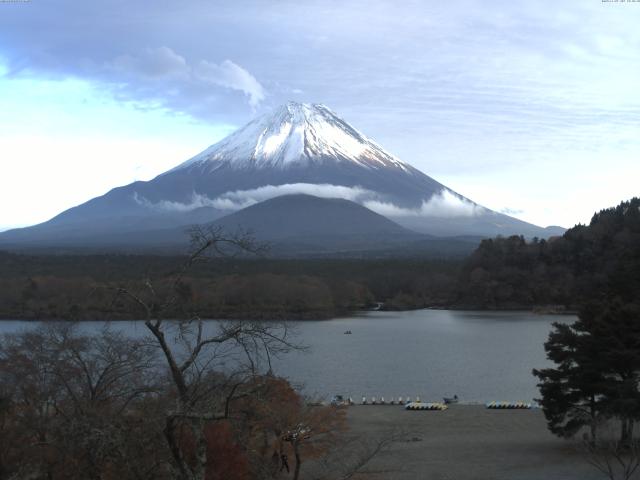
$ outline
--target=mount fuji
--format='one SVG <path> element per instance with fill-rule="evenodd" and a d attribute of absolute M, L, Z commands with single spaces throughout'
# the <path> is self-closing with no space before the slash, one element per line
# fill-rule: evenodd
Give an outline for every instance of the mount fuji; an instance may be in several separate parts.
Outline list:
<path fill-rule="evenodd" d="M 0 246 L 27 247 L 122 246 L 131 241 L 140 245 L 184 242 L 184 228 L 189 225 L 212 222 L 252 206 L 282 196 L 298 202 L 302 194 L 324 199 L 340 199 L 358 204 L 365 209 L 352 209 L 354 216 L 366 209 L 379 214 L 381 221 L 391 220 L 408 233 L 443 237 L 458 236 L 489 236 L 517 234 L 546 237 L 563 232 L 559 227 L 542 228 L 490 210 L 457 193 L 387 152 L 379 145 L 354 128 L 324 105 L 290 102 L 252 121 L 226 138 L 183 163 L 147 182 L 138 181 L 112 190 L 106 194 L 63 212 L 45 223 L 0 234 Z M 339 237 L 340 229 L 325 222 L 327 232 Z M 242 226 L 251 229 L 252 224 Z"/>

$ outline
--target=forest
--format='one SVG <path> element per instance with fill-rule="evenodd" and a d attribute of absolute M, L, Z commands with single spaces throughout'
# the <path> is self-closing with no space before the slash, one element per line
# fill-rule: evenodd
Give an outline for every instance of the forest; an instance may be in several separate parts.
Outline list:
<path fill-rule="evenodd" d="M 589 226 L 579 226 L 569 231 L 563 238 L 549 244 L 523 245 L 512 242 L 513 251 L 507 255 L 509 262 L 519 261 L 522 269 L 531 264 L 542 272 L 552 262 L 564 268 L 564 274 L 560 279 L 549 278 L 559 288 L 563 278 L 567 283 L 565 295 L 577 304 L 577 318 L 573 323 L 555 322 L 544 347 L 552 367 L 534 370 L 541 396 L 539 400 L 550 431 L 560 437 L 571 438 L 581 434 L 592 464 L 607 478 L 633 478 L 640 465 L 640 445 L 636 428 L 640 415 L 640 200 L 634 199 L 615 208 L 600 212 L 594 216 Z M 498 280 L 505 282 L 510 277 L 506 275 Z M 508 262 L 501 260 L 503 270 Z M 491 253 L 491 244 L 484 247 Z M 554 294 L 562 291 L 557 287 Z"/>
<path fill-rule="evenodd" d="M 179 285 L 185 301 L 166 314 L 174 318 L 187 318 L 195 310 L 204 318 L 295 319 L 321 319 L 373 308 L 380 303 L 385 310 L 425 308 L 491 309 L 528 309 L 544 312 L 574 312 L 583 302 L 614 281 L 622 292 L 639 288 L 640 256 L 640 199 L 634 198 L 615 207 L 595 213 L 589 225 L 576 225 L 561 237 L 527 240 L 521 236 L 487 239 L 466 259 L 397 258 L 369 259 L 274 259 L 265 254 L 227 258 L 213 257 L 192 266 Z M 105 254 L 101 255 L 34 255 L 0 252 L 0 317 L 16 319 L 140 319 L 141 311 L 113 296 L 119 287 L 142 288 L 146 279 L 152 279 L 159 290 L 169 288 L 171 277 L 184 261 L 183 257 Z"/>
<path fill-rule="evenodd" d="M 212 258 L 193 266 L 183 279 L 182 290 L 189 302 L 181 306 L 184 310 L 170 312 L 174 318 L 184 317 L 190 311 L 198 311 L 204 318 L 305 319 L 327 318 L 373 307 L 376 302 L 385 302 L 386 308 L 402 309 L 445 304 L 459 268 L 459 260 L 440 260 L 384 259 L 376 260 L 354 259 L 272 259 L 259 258 Z M 37 256 L 2 253 L 0 257 L 0 317 L 18 319 L 122 319 L 139 318 L 140 312 L 131 309 L 131 305 L 114 299 L 114 290 L 123 285 L 133 288 L 139 287 L 146 278 L 153 278 L 159 289 L 168 287 L 172 275 L 185 260 L 181 257 L 111 255 L 76 256 Z"/>
<path fill-rule="evenodd" d="M 568 230 L 562 237 L 552 238 L 547 241 L 535 239 L 528 241 L 521 237 L 498 238 L 484 240 L 463 266 L 457 281 L 456 305 L 483 309 L 549 306 L 562 310 L 575 310 L 587 301 L 604 295 L 606 291 L 616 291 L 620 295 L 629 296 L 640 290 L 640 199 L 634 198 L 615 207 L 603 210 L 594 215 L 589 225 L 578 225 Z"/>

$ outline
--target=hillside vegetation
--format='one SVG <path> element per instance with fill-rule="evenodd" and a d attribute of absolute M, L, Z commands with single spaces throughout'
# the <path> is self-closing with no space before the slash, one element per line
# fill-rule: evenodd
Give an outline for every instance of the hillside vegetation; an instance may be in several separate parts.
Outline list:
<path fill-rule="evenodd" d="M 589 225 L 578 225 L 568 231 L 561 237 L 553 238 L 548 241 L 535 239 L 527 243 L 522 237 L 500 238 L 485 240 L 465 263 L 458 281 L 459 288 L 454 303 L 459 306 L 479 308 L 496 308 L 550 306 L 572 310 L 587 300 L 603 296 L 608 292 L 615 291 L 617 296 L 630 297 L 634 291 L 640 291 L 640 198 L 635 198 L 616 207 L 600 211 L 594 215 Z"/>
<path fill-rule="evenodd" d="M 412 308 L 446 303 L 453 288 L 461 261 L 401 259 L 374 260 L 336 259 L 297 260 L 269 259 L 212 259 L 207 262 L 194 265 L 182 282 L 183 302 L 170 314 L 177 318 L 188 316 L 195 312 L 206 318 L 233 318 L 294 319 L 325 318 L 373 307 L 377 301 L 386 302 L 387 308 Z M 0 317 L 19 319 L 100 319 L 109 318 L 120 319 L 139 318 L 140 312 L 132 309 L 132 304 L 113 299 L 117 287 L 144 288 L 142 279 L 152 278 L 157 289 L 170 288 L 172 273 L 177 271 L 184 259 L 177 257 L 110 255 L 80 256 L 37 256 L 0 254 Z"/>
<path fill-rule="evenodd" d="M 612 292 L 623 300 L 640 290 L 640 199 L 635 198 L 594 215 L 589 225 L 577 225 L 560 237 L 528 241 L 518 236 L 484 240 L 470 257 L 463 259 L 391 258 L 379 259 L 319 259 L 219 258 L 195 265 L 181 283 L 182 301 L 169 314 L 175 318 L 188 317 L 195 312 L 206 318 L 311 319 L 326 318 L 372 307 L 382 301 L 385 309 L 438 308 L 495 309 L 532 309 L 542 311 L 574 311 L 588 299 L 598 298 Z M 177 271 L 184 259 L 180 257 L 129 255 L 24 255 L 0 253 L 0 317 L 19 319 L 120 319 L 139 318 L 140 313 L 127 304 L 113 299 L 117 287 L 144 288 L 143 279 L 152 278 L 157 289 L 170 288 L 172 273 Z"/>

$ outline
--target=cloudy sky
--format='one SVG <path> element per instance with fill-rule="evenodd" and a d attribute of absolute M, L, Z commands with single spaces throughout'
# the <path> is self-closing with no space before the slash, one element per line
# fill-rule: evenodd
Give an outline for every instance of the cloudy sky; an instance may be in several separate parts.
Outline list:
<path fill-rule="evenodd" d="M 0 229 L 36 223 L 120 185 L 151 178 L 189 158 L 259 114 L 289 100 L 323 103 L 397 156 L 478 203 L 540 225 L 571 225 L 589 220 L 593 212 L 640 194 L 640 2 L 588 0 L 491 1 L 284 1 L 137 1 L 0 0 Z"/>

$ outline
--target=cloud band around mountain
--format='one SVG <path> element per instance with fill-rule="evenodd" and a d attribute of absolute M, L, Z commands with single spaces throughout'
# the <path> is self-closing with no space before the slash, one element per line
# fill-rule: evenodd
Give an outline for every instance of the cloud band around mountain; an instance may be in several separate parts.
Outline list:
<path fill-rule="evenodd" d="M 424 200 L 419 208 L 408 208 L 400 207 L 392 203 L 373 200 L 363 202 L 363 206 L 379 214 L 390 217 L 441 217 L 445 218 L 458 217 L 472 217 L 483 213 L 484 208 L 462 197 L 457 195 L 444 188 L 440 193 L 434 195 L 428 200 Z"/>
<path fill-rule="evenodd" d="M 139 204 L 150 209 L 178 212 L 184 212 L 204 207 L 209 207 L 221 210 L 236 211 L 278 196 L 296 194 L 305 194 L 323 198 L 340 198 L 356 202 L 375 212 L 388 217 L 438 217 L 442 218 L 461 217 L 471 217 L 482 213 L 484 209 L 476 204 L 445 189 L 423 202 L 421 206 L 416 208 L 407 208 L 399 206 L 391 202 L 381 200 L 378 193 L 359 186 L 352 187 L 339 185 L 327 184 L 293 183 L 294 184 L 268 185 L 254 189 L 230 191 L 214 198 L 194 192 L 188 202 L 167 201 L 153 202 L 135 193 L 134 200 Z"/>

